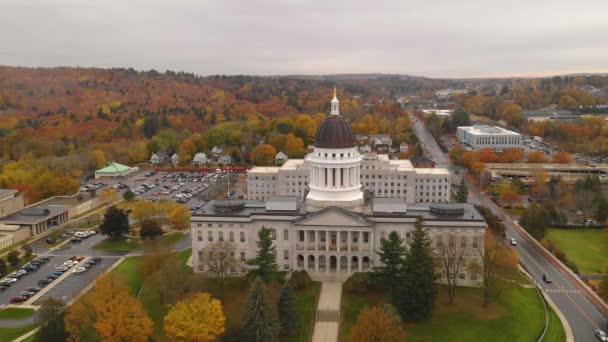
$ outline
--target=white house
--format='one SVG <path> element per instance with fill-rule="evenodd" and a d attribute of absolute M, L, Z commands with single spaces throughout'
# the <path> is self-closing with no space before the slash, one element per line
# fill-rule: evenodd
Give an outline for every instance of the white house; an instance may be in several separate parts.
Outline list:
<path fill-rule="evenodd" d="M 366 144 L 367 145 L 363 145 L 359 147 L 360 154 L 361 153 L 370 153 L 372 150 L 371 146 Z"/>
<path fill-rule="evenodd" d="M 409 148 L 408 144 L 404 142 L 400 144 L 399 149 L 400 153 L 407 153 Z"/>
<path fill-rule="evenodd" d="M 275 157 L 275 163 L 277 164 L 281 164 L 285 162 L 288 158 L 287 154 L 285 152 L 281 151 L 277 153 Z"/>
<path fill-rule="evenodd" d="M 178 155 L 174 153 L 171 157 L 171 162 L 174 166 L 175 165 L 179 164 L 179 159 Z"/>
<path fill-rule="evenodd" d="M 222 148 L 218 146 L 214 146 L 211 151 L 213 155 L 219 155 L 223 153 L 223 149 Z"/>
<path fill-rule="evenodd" d="M 228 164 L 232 163 L 232 158 L 230 156 L 223 154 L 225 155 L 221 155 L 218 159 L 218 162 L 222 164 Z"/>
<path fill-rule="evenodd" d="M 207 162 L 207 157 L 205 153 L 199 152 L 198 154 L 197 152 L 193 158 L 193 164 L 195 165 L 199 165 L 206 164 Z"/>
<path fill-rule="evenodd" d="M 150 159 L 150 163 L 153 165 L 161 165 L 167 162 L 168 157 L 166 153 L 162 152 L 153 153 Z"/>

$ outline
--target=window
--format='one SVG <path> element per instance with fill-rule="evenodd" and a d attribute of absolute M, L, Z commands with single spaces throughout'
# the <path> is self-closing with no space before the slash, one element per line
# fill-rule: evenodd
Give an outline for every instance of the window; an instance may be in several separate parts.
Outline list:
<path fill-rule="evenodd" d="M 223 224 L 220 223 L 219 225 L 218 223 L 218 227 L 221 228 L 223 227 Z"/>
<path fill-rule="evenodd" d="M 301 230 L 299 233 L 299 241 L 302 242 L 305 240 L 305 235 L 304 231 Z"/>
<path fill-rule="evenodd" d="M 203 239 L 203 235 L 202 231 L 198 231 L 197 238 L 198 241 L 202 241 Z"/>
<path fill-rule="evenodd" d="M 210 228 L 214 225 L 210 223 L 206 226 L 208 226 Z"/>
<path fill-rule="evenodd" d="M 211 242 L 213 241 L 213 236 L 212 231 L 208 231 L 208 241 Z"/>
<path fill-rule="evenodd" d="M 231 231 L 229 233 L 229 242 L 234 242 L 234 233 L 235 232 Z"/>
<path fill-rule="evenodd" d="M 462 237 L 461 240 L 461 248 L 466 248 L 467 242 L 467 241 L 466 237 Z"/>
<path fill-rule="evenodd" d="M 382 243 L 385 239 L 385 233 L 383 230 L 380 235 L 380 240 Z"/>
<path fill-rule="evenodd" d="M 291 267 L 287 264 L 284 265 L 284 270 L 289 270 L 290 268 Z"/>
<path fill-rule="evenodd" d="M 203 261 L 203 251 L 198 251 L 198 258 L 199 262 L 202 261 Z"/>
<path fill-rule="evenodd" d="M 289 260 L 289 252 L 288 250 L 284 250 L 284 260 Z"/>
<path fill-rule="evenodd" d="M 219 233 L 219 236 L 218 240 L 220 241 L 224 241 L 223 234 L 223 233 L 221 230 Z"/>
<path fill-rule="evenodd" d="M 245 234 L 244 232 L 240 232 L 240 242 L 245 242 Z"/>
<path fill-rule="evenodd" d="M 272 240 L 276 240 L 276 232 L 273 228 L 271 231 L 271 236 Z"/>
<path fill-rule="evenodd" d="M 473 242 L 473 248 L 478 248 L 479 242 L 479 237 L 475 236 L 477 237 L 474 237 Z"/>
<path fill-rule="evenodd" d="M 284 239 L 286 242 L 289 238 L 289 233 L 287 229 L 285 229 L 284 232 Z"/>
<path fill-rule="evenodd" d="M 241 252 L 240 255 L 240 259 L 241 261 L 245 261 L 246 260 L 245 253 L 246 252 Z"/>
<path fill-rule="evenodd" d="M 454 235 L 449 235 L 448 240 L 449 247 L 451 248 L 455 247 L 455 239 Z"/>
<path fill-rule="evenodd" d="M 364 232 L 363 235 L 363 241 L 364 243 L 368 243 L 369 241 L 369 234 L 368 232 Z"/>
<path fill-rule="evenodd" d="M 459 279 L 462 280 L 464 280 L 466 278 L 465 273 L 460 273 L 459 275 Z"/>

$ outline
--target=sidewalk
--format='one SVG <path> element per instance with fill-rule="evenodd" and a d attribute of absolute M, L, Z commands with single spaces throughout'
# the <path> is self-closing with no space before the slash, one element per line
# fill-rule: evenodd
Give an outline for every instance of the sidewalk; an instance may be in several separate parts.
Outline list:
<path fill-rule="evenodd" d="M 323 282 L 319 299 L 317 306 L 316 317 L 312 341 L 315 342 L 337 342 L 339 333 L 340 311 L 342 287 L 342 283 L 334 282 Z"/>

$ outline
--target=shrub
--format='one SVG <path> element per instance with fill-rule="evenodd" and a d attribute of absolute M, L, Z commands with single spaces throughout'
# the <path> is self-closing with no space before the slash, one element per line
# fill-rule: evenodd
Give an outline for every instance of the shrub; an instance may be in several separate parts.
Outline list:
<path fill-rule="evenodd" d="M 540 242 L 541 245 L 550 252 L 553 253 L 555 249 L 555 246 L 551 240 L 547 239 L 542 239 Z"/>
<path fill-rule="evenodd" d="M 370 288 L 369 273 L 357 272 L 350 277 L 346 280 L 343 286 L 344 291 L 348 293 L 363 294 L 367 292 Z"/>
<path fill-rule="evenodd" d="M 25 245 L 22 247 L 23 253 L 24 251 L 24 256 L 25 258 L 29 258 L 32 254 L 33 251 L 31 246 L 29 245 Z"/>
<path fill-rule="evenodd" d="M 19 258 L 19 253 L 15 250 L 11 250 L 7 255 L 7 260 L 9 264 L 13 267 L 16 267 L 19 263 L 20 259 Z"/>
<path fill-rule="evenodd" d="M 309 288 L 312 284 L 312 280 L 307 271 L 303 270 L 299 271 L 295 271 L 291 274 L 290 283 L 290 284 L 294 289 L 299 290 L 305 289 Z"/>
<path fill-rule="evenodd" d="M 580 272 L 576 264 L 570 260 L 566 260 L 562 262 L 567 266 L 567 267 L 571 269 L 571 271 L 578 275 Z"/>
<path fill-rule="evenodd" d="M 566 263 L 567 259 L 567 256 L 565 252 L 559 249 L 555 249 L 553 253 L 556 257 L 558 259 L 564 263 Z"/>

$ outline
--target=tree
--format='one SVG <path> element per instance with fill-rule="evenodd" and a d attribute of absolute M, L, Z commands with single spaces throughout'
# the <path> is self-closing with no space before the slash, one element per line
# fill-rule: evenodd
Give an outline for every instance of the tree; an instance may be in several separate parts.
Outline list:
<path fill-rule="evenodd" d="M 349 338 L 349 342 L 367 342 L 371 341 L 386 342 L 400 342 L 405 340 L 405 332 L 398 314 L 394 313 L 394 309 L 388 309 L 377 306 L 371 308 L 365 306 L 357 316 L 356 322 L 351 331 Z"/>
<path fill-rule="evenodd" d="M 158 236 L 161 236 L 163 233 L 163 231 L 160 224 L 156 221 L 151 219 L 146 219 L 142 221 L 141 225 L 140 236 L 143 238 L 148 238 L 153 239 Z"/>
<path fill-rule="evenodd" d="M 105 187 L 107 188 L 102 189 L 99 196 L 103 203 L 112 203 L 118 200 L 118 194 L 116 190 L 115 189 L 110 187 Z"/>
<path fill-rule="evenodd" d="M 522 162 L 525 156 L 524 152 L 517 148 L 508 148 L 504 150 L 504 151 L 500 156 L 499 158 L 501 163 L 517 163 Z"/>
<path fill-rule="evenodd" d="M 270 342 L 279 341 L 278 335 L 279 331 L 279 325 L 276 318 L 276 314 L 274 310 L 268 302 L 267 293 L 264 284 L 259 276 L 254 282 L 249 294 L 247 301 L 247 310 L 245 314 L 244 323 L 245 329 L 250 335 L 252 341 L 259 342 Z"/>
<path fill-rule="evenodd" d="M 272 234 L 272 229 L 263 226 L 258 232 L 257 251 L 256 258 L 248 260 L 248 265 L 257 266 L 257 268 L 251 271 L 251 274 L 260 277 L 265 281 L 269 281 L 272 276 L 276 273 L 278 268 L 276 260 L 275 251 L 276 247 L 273 244 L 271 236 Z"/>
<path fill-rule="evenodd" d="M 467 112 L 462 108 L 458 108 L 452 113 L 451 120 L 451 124 L 454 130 L 458 127 L 461 126 L 470 126 L 471 124 L 469 113 Z"/>
<path fill-rule="evenodd" d="M 156 216 L 158 211 L 156 203 L 148 200 L 139 200 L 132 204 L 132 208 L 131 217 L 135 220 L 141 222 L 154 216 Z"/>
<path fill-rule="evenodd" d="M 124 341 L 147 342 L 153 333 L 153 323 L 147 315 L 140 301 L 130 295 L 126 287 L 111 275 L 107 274 L 101 277 L 95 284 L 94 288 L 73 304 L 67 311 L 65 319 L 65 328 L 69 335 L 68 341 L 94 340 L 109 341 Z M 91 338 L 93 333 L 98 337 Z"/>
<path fill-rule="evenodd" d="M 148 269 L 145 271 L 153 272 L 149 277 L 150 290 L 156 292 L 159 304 L 163 305 L 167 303 L 173 303 L 182 298 L 193 289 L 193 279 L 192 270 L 185 266 L 177 257 L 175 253 L 162 253 L 162 250 L 159 256 L 165 255 L 164 259 L 158 261 L 157 265 L 151 264 L 146 265 Z"/>
<path fill-rule="evenodd" d="M 552 155 L 552 163 L 561 164 L 568 164 L 572 163 L 572 158 L 570 154 L 562 151 L 563 152 L 558 152 Z"/>
<path fill-rule="evenodd" d="M 191 214 L 190 211 L 186 205 L 180 204 L 181 205 L 176 205 L 169 215 L 169 220 L 172 224 L 174 228 L 180 230 L 184 229 L 189 228 L 190 224 L 190 218 Z"/>
<path fill-rule="evenodd" d="M 442 241 L 437 246 L 435 250 L 437 257 L 436 263 L 443 273 L 443 276 L 447 282 L 447 288 L 449 303 L 452 304 L 456 293 L 456 288 L 458 284 L 460 269 L 464 262 L 465 254 L 467 250 L 466 243 L 457 243 L 455 235 L 449 234 L 447 244 Z"/>
<path fill-rule="evenodd" d="M 459 203 L 467 203 L 468 199 L 468 188 L 463 177 L 461 180 L 457 193 L 456 197 L 456 201 Z"/>
<path fill-rule="evenodd" d="M 527 163 L 533 164 L 546 163 L 547 159 L 546 154 L 540 151 L 533 151 L 529 153 L 528 154 L 527 159 Z"/>
<path fill-rule="evenodd" d="M 32 254 L 33 251 L 31 246 L 26 244 L 26 245 L 23 246 L 22 249 L 24 253 L 24 257 L 27 258 L 29 258 Z"/>
<path fill-rule="evenodd" d="M 501 203 L 507 207 L 511 207 L 513 204 L 519 200 L 519 195 L 509 184 L 505 184 L 500 186 L 499 193 L 499 199 Z"/>
<path fill-rule="evenodd" d="M 127 189 L 123 194 L 123 199 L 127 201 L 133 201 L 131 200 L 135 199 L 135 194 L 129 189 Z"/>
<path fill-rule="evenodd" d="M 167 337 L 172 341 L 197 342 L 214 341 L 217 337 L 225 332 L 225 323 L 226 319 L 224 315 L 221 302 L 213 297 L 208 293 L 197 293 L 193 299 L 184 300 L 180 301 L 175 304 L 170 306 L 167 314 L 164 319 L 164 330 Z"/>
<path fill-rule="evenodd" d="M 285 336 L 286 335 L 292 335 L 296 328 L 297 322 L 297 316 L 295 296 L 294 292 L 290 284 L 286 281 L 281 288 L 279 296 L 278 311 L 278 315 L 280 320 L 281 334 Z"/>
<path fill-rule="evenodd" d="M 235 257 L 236 246 L 235 243 L 224 241 L 218 241 L 207 244 L 203 251 L 204 258 L 209 273 L 220 281 L 220 285 L 223 290 L 223 282 L 228 276 L 230 271 L 236 268 L 239 264 Z"/>
<path fill-rule="evenodd" d="M 128 213 L 124 209 L 120 209 L 114 206 L 110 206 L 106 211 L 104 215 L 104 219 L 99 227 L 103 234 L 108 235 L 110 238 L 115 239 L 121 236 L 126 233 L 130 230 L 129 224 Z"/>
<path fill-rule="evenodd" d="M 522 214 L 518 223 L 536 239 L 540 241 L 544 237 L 546 228 L 547 228 L 550 222 L 549 218 L 549 214 L 546 209 L 536 203 L 532 203 Z"/>
<path fill-rule="evenodd" d="M 5 275 L 7 271 L 7 267 L 6 263 L 4 259 L 0 258 L 0 277 Z"/>
<path fill-rule="evenodd" d="M 397 290 L 393 296 L 392 300 L 403 319 L 414 321 L 422 320 L 427 318 L 431 315 L 437 293 L 437 289 L 435 271 L 435 262 L 431 245 L 431 240 L 426 229 L 422 227 L 423 222 L 420 216 L 416 221 L 414 230 L 412 233 L 412 238 L 408 243 L 409 246 L 400 276 L 401 281 Z"/>
<path fill-rule="evenodd" d="M 516 252 L 505 245 L 498 242 L 495 236 L 491 231 L 487 231 L 485 244 L 477 247 L 481 260 L 481 264 L 476 261 L 472 261 L 468 267 L 469 272 L 477 276 L 481 275 L 482 279 L 482 287 L 484 295 L 483 307 L 487 307 L 491 299 L 497 298 L 501 291 L 500 285 L 505 283 L 498 280 L 500 273 L 515 271 L 519 260 Z"/>
<path fill-rule="evenodd" d="M 11 250 L 7 255 L 7 260 L 10 266 L 15 267 L 19 264 L 20 259 L 19 256 L 19 252 L 15 250 Z"/>
<path fill-rule="evenodd" d="M 272 165 L 275 161 L 275 157 L 277 153 L 276 149 L 272 145 L 266 144 L 262 144 L 255 147 L 252 151 L 252 159 L 255 165 L 263 166 L 266 165 Z"/>
<path fill-rule="evenodd" d="M 608 218 L 608 200 L 606 197 L 602 196 L 599 201 L 598 200 L 597 207 L 596 218 L 599 224 L 604 225 L 605 225 L 606 221 Z"/>
<path fill-rule="evenodd" d="M 380 251 L 376 253 L 379 255 L 382 266 L 378 266 L 374 267 L 373 272 L 374 276 L 383 284 L 389 287 L 391 294 L 399 282 L 399 276 L 404 260 L 406 249 L 403 243 L 403 239 L 394 230 L 388 235 L 388 239 L 381 241 Z"/>
<path fill-rule="evenodd" d="M 178 151 L 179 160 L 182 162 L 187 162 L 191 161 L 193 156 L 196 152 L 197 148 L 196 145 L 193 140 L 188 138 L 189 139 L 184 139 L 180 145 Z"/>
<path fill-rule="evenodd" d="M 65 305 L 62 301 L 58 300 L 53 297 L 48 297 L 42 304 L 38 316 L 40 320 L 40 326 L 34 337 L 34 342 L 59 341 L 67 341 L 67 335 L 65 327 Z"/>

